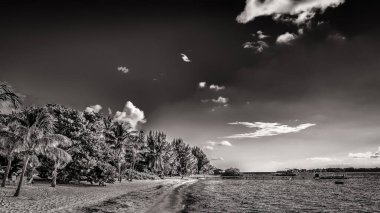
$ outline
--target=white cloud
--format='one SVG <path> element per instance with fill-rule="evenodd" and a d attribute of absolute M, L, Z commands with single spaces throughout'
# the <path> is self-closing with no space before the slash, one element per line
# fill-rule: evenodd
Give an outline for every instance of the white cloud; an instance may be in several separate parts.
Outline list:
<path fill-rule="evenodd" d="M 97 104 L 98 105 L 94 105 L 92 106 L 86 107 L 85 112 L 92 113 L 98 113 L 102 108 L 102 106 Z"/>
<path fill-rule="evenodd" d="M 198 88 L 205 88 L 206 86 L 206 82 L 199 82 L 198 86 L 200 87 Z"/>
<path fill-rule="evenodd" d="M 223 146 L 232 146 L 232 144 L 228 141 L 222 141 L 218 143 L 220 144 L 218 145 Z"/>
<path fill-rule="evenodd" d="M 129 123 L 133 129 L 136 129 L 137 125 L 141 123 L 146 123 L 144 112 L 135 106 L 134 106 L 132 102 L 128 101 L 125 106 L 122 112 L 118 111 L 116 113 L 113 119 L 116 121 L 119 121 Z"/>
<path fill-rule="evenodd" d="M 349 155 L 348 156 L 352 158 L 380 158 L 380 146 L 377 151 L 374 153 L 370 152 L 360 153 L 349 153 Z"/>
<path fill-rule="evenodd" d="M 215 157 L 210 159 L 213 161 L 222 161 L 225 159 L 222 157 Z"/>
<path fill-rule="evenodd" d="M 209 145 L 207 145 L 203 147 L 203 149 L 208 150 L 214 150 L 214 147 Z"/>
<path fill-rule="evenodd" d="M 303 35 L 304 34 L 304 30 L 305 29 L 302 28 L 298 29 L 298 33 L 299 35 Z"/>
<path fill-rule="evenodd" d="M 211 100 L 215 103 L 222 104 L 227 104 L 229 99 L 227 98 L 225 98 L 221 96 L 219 96 L 218 99 L 213 99 Z"/>
<path fill-rule="evenodd" d="M 337 41 L 341 42 L 346 40 L 346 37 L 338 33 L 334 33 L 336 34 L 332 34 L 328 36 L 328 39 L 333 41 Z"/>
<path fill-rule="evenodd" d="M 207 103 L 211 101 L 208 99 L 203 99 L 202 98 L 201 103 Z"/>
<path fill-rule="evenodd" d="M 266 42 L 262 41 L 258 41 L 256 42 L 246 42 L 243 44 L 243 48 L 246 49 L 253 49 L 257 52 L 255 53 L 260 53 L 264 51 L 265 49 L 269 47 L 269 46 Z"/>
<path fill-rule="evenodd" d="M 225 89 L 225 86 L 220 86 L 212 84 L 212 85 L 209 86 L 210 89 L 213 90 L 217 91 Z"/>
<path fill-rule="evenodd" d="M 257 31 L 258 38 L 260 39 L 264 39 L 270 36 L 264 34 L 260 29 L 259 31 Z"/>
<path fill-rule="evenodd" d="M 129 69 L 126 67 L 121 66 L 117 67 L 117 70 L 123 72 L 125 74 L 129 72 Z"/>
<path fill-rule="evenodd" d="M 314 157 L 306 159 L 308 160 L 320 162 L 330 162 L 337 161 L 337 160 L 332 158 L 326 157 Z"/>
<path fill-rule="evenodd" d="M 292 33 L 287 32 L 283 34 L 278 36 L 276 42 L 278 44 L 291 44 L 292 41 L 296 39 L 297 39 L 298 36 L 297 35 Z"/>
<path fill-rule="evenodd" d="M 345 2 L 345 0 L 285 0 L 247 0 L 245 8 L 243 12 L 236 18 L 239 23 L 246 23 L 253 20 L 258 17 L 263 16 L 272 16 L 274 20 L 290 21 L 296 24 L 302 24 L 312 19 L 315 15 L 318 10 L 322 12 L 329 7 L 336 7 Z M 287 15 L 291 15 L 295 18 L 287 17 L 283 17 Z"/>
<path fill-rule="evenodd" d="M 211 145 L 212 146 L 229 146 L 229 147 L 233 145 L 228 141 L 222 141 L 218 142 L 214 141 L 208 141 L 207 143 Z"/>
<path fill-rule="evenodd" d="M 235 125 L 240 125 L 244 126 L 248 128 L 256 128 L 257 130 L 253 132 L 240 134 L 237 134 L 225 137 L 226 138 L 235 138 L 239 139 L 248 138 L 257 138 L 269 136 L 274 136 L 283 134 L 294 133 L 304 130 L 310 127 L 315 126 L 315 124 L 307 123 L 298 125 L 298 126 L 293 127 L 286 125 L 278 123 L 272 123 L 256 122 L 252 123 L 248 122 L 234 122 L 228 124 Z"/>
<path fill-rule="evenodd" d="M 192 61 L 188 58 L 188 56 L 182 53 L 180 53 L 181 56 L 183 61 L 188 63 Z"/>

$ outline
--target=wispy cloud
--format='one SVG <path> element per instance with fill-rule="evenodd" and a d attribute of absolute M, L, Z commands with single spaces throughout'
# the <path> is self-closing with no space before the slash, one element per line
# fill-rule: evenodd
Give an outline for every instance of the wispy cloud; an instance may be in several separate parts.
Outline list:
<path fill-rule="evenodd" d="M 118 111 L 117 111 L 113 118 L 115 121 L 119 121 L 129 123 L 133 129 L 136 129 L 137 125 L 141 123 L 146 123 L 144 112 L 135 106 L 132 102 L 128 101 L 125 106 L 122 112 Z"/>
<path fill-rule="evenodd" d="M 225 86 L 221 86 L 212 84 L 212 85 L 209 86 L 209 89 L 212 90 L 219 91 L 220 90 L 224 90 L 225 88 Z"/>
<path fill-rule="evenodd" d="M 214 141 L 208 141 L 207 143 L 211 145 L 212 146 L 229 146 L 229 147 L 233 145 L 228 141 L 222 141 L 218 142 Z"/>
<path fill-rule="evenodd" d="M 93 105 L 93 106 L 86 107 L 85 112 L 92 113 L 98 113 L 102 108 L 102 106 L 98 104 L 97 105 Z"/>
<path fill-rule="evenodd" d="M 227 104 L 229 100 L 230 99 L 220 96 L 216 99 L 212 99 L 212 102 L 220 104 Z"/>
<path fill-rule="evenodd" d="M 191 62 L 191 61 L 188 56 L 182 53 L 180 53 L 181 56 L 183 61 L 188 63 Z"/>
<path fill-rule="evenodd" d="M 208 150 L 214 150 L 214 147 L 209 145 L 207 145 L 203 147 L 203 149 Z"/>
<path fill-rule="evenodd" d="M 222 157 L 214 157 L 210 159 L 213 161 L 222 161 L 225 159 Z"/>
<path fill-rule="evenodd" d="M 228 124 L 233 125 L 241 125 L 248 128 L 255 128 L 256 130 L 257 131 L 247 133 L 231 135 L 223 138 L 234 138 L 238 139 L 251 138 L 257 138 L 269 136 L 274 136 L 283 134 L 294 133 L 304 130 L 310 127 L 315 126 L 315 124 L 307 123 L 292 127 L 284 124 L 276 123 L 254 122 L 255 123 L 245 122 L 234 122 Z"/>
<path fill-rule="evenodd" d="M 329 7 L 336 7 L 345 2 L 345 0 L 285 0 L 247 0 L 245 8 L 243 12 L 236 18 L 239 23 L 246 23 L 253 20 L 258 17 L 263 16 L 272 16 L 274 20 L 285 21 L 289 21 L 295 24 L 303 24 L 308 21 L 312 19 L 318 11 L 324 12 L 325 9 Z M 288 17 L 284 18 L 284 17 L 290 15 L 293 17 Z"/>
<path fill-rule="evenodd" d="M 331 162 L 338 161 L 337 159 L 328 157 L 313 157 L 311 158 L 307 158 L 307 160 L 309 160 L 319 162 Z"/>
<path fill-rule="evenodd" d="M 297 39 L 299 37 L 296 34 L 287 32 L 283 34 L 278 36 L 276 40 L 276 43 L 279 44 L 287 44 L 287 45 L 291 44 L 293 40 Z"/>
<path fill-rule="evenodd" d="M 125 74 L 129 72 L 129 69 L 126 67 L 121 66 L 117 67 L 117 70 L 123 72 Z"/>
<path fill-rule="evenodd" d="M 331 34 L 328 36 L 328 40 L 342 42 L 346 40 L 346 37 L 339 33 L 333 33 L 335 34 Z"/>
<path fill-rule="evenodd" d="M 349 155 L 348 156 L 352 158 L 368 158 L 366 159 L 371 158 L 380 158 L 380 146 L 377 151 L 373 153 L 372 152 L 358 153 L 349 153 Z"/>

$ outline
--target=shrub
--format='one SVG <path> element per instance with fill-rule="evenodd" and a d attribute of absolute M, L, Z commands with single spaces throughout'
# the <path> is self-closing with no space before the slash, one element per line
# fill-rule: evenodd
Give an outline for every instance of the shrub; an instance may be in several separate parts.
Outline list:
<path fill-rule="evenodd" d="M 230 169 L 226 169 L 224 173 L 223 172 L 222 176 L 240 176 L 240 170 L 236 168 L 228 168 Z"/>

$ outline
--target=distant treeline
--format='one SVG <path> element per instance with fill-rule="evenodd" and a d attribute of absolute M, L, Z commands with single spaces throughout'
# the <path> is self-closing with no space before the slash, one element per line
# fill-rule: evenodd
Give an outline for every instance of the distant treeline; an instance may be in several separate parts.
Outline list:
<path fill-rule="evenodd" d="M 376 167 L 377 168 L 359 168 L 350 167 L 346 168 L 325 168 L 307 169 L 291 169 L 284 171 L 277 171 L 280 172 L 380 172 L 380 168 Z"/>

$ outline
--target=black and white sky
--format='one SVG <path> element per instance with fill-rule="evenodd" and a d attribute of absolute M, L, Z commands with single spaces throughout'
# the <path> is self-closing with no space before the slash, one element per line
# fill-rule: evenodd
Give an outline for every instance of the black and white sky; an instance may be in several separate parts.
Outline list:
<path fill-rule="evenodd" d="M 0 1 L 0 81 L 6 81 L 25 96 L 25 105 L 42 105 L 48 103 L 57 103 L 83 110 L 90 110 L 106 114 L 111 110 L 115 115 L 115 119 L 126 119 L 138 128 L 166 131 L 170 138 L 180 137 L 190 144 L 202 147 L 213 160 L 213 164 L 220 168 L 237 167 L 244 171 L 272 171 L 291 167 L 308 168 L 324 166 L 342 166 L 369 167 L 380 166 L 380 25 L 379 2 L 371 0 L 193 0 L 69 1 Z"/>

